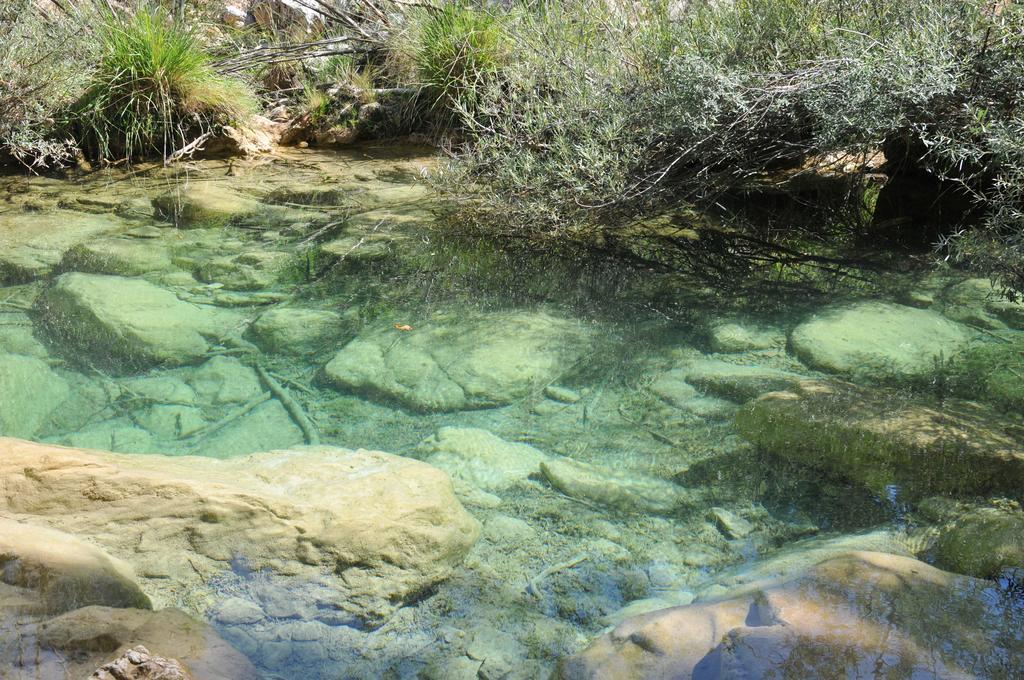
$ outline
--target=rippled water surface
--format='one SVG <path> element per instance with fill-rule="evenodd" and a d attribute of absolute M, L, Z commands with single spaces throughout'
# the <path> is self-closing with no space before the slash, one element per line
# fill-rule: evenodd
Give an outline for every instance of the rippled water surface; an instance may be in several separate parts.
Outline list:
<path fill-rule="evenodd" d="M 432 227 L 431 194 L 418 179 L 434 160 L 424 152 L 369 149 L 344 155 L 307 151 L 273 160 L 199 163 L 183 169 L 141 168 L 133 174 L 98 173 L 79 180 L 0 178 L 0 435 L 85 449 L 232 460 L 256 452 L 299 450 L 306 445 L 376 450 L 427 462 L 452 476 L 467 536 L 454 541 L 467 553 L 446 574 L 420 578 L 412 592 L 375 584 L 376 596 L 338 603 L 339 576 L 303 557 L 264 560 L 205 547 L 200 529 L 182 544 L 125 513 L 111 516 L 110 534 L 85 537 L 129 563 L 154 606 L 177 606 L 210 623 L 269 677 L 540 678 L 611 625 L 632 614 L 713 598 L 733 585 L 850 550 L 871 550 L 938 560 L 943 527 L 978 508 L 1017 518 L 1024 472 L 1018 412 L 1024 398 L 1018 367 L 1024 312 L 976 292 L 964 275 L 888 275 L 832 292 L 845 308 L 816 293 L 722 295 L 680 279 L 603 259 L 557 255 L 447 237 Z M 326 448 L 300 458 L 218 469 L 209 482 L 256 478 L 268 492 L 317 507 L 330 495 Z M 139 468 L 203 480 L 205 466 L 139 454 Z M 987 571 L 997 600 L 1015 581 L 1012 556 Z M 32 513 L 9 501 L 5 513 Z"/>

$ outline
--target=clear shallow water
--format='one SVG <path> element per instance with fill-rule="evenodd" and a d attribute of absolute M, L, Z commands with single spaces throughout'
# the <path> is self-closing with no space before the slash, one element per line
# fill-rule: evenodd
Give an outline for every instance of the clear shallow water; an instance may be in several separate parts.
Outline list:
<path fill-rule="evenodd" d="M 871 489 L 857 480 L 766 455 L 740 434 L 733 418 L 743 401 L 801 379 L 826 376 L 799 361 L 786 335 L 825 303 L 822 295 L 738 298 L 700 289 L 688 281 L 603 260 L 500 249 L 491 244 L 447 238 L 431 230 L 430 195 L 415 179 L 431 158 L 380 148 L 345 156 L 306 152 L 275 161 L 198 164 L 186 170 L 143 169 L 134 175 L 94 175 L 80 182 L 15 178 L 0 182 L 0 239 L 6 239 L 0 264 L 0 352 L 39 359 L 65 387 L 1 397 L 26 403 L 0 434 L 121 453 L 229 457 L 313 443 L 384 451 L 449 466 L 461 501 L 482 526 L 482 536 L 453 576 L 398 610 L 378 629 L 357 617 L 325 617 L 315 606 L 328 584 L 252 568 L 241 558 L 199 578 L 136 568 L 143 588 L 158 606 L 179 606 L 209 621 L 270 677 L 541 677 L 620 617 L 626 604 L 635 612 L 713 595 L 722 575 L 756 569 L 800 540 L 847 540 L 850 547 L 912 553 L 925 546 L 929 521 L 904 491 L 902 478 Z M 479 431 L 593 467 L 525 473 L 437 459 L 439 451 L 480 449 Z M 901 386 L 882 400 L 935 399 L 944 373 L 901 375 L 903 356 L 862 359 L 867 384 L 876 384 L 886 360 Z M 889 301 L 933 294 L 944 286 L 893 274 L 870 289 L 839 291 Z M 739 320 L 740 329 L 715 333 L 716 323 Z M 737 367 L 762 374 L 714 378 Z"/>

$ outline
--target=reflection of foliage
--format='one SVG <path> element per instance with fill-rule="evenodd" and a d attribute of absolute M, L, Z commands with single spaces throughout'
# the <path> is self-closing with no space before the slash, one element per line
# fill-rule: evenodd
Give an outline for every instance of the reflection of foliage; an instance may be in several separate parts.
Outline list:
<path fill-rule="evenodd" d="M 545 3 L 542 10 L 517 15 L 507 30 L 515 37 L 516 58 L 501 68 L 501 77 L 481 91 L 472 143 L 438 185 L 453 192 L 456 223 L 536 240 L 569 239 L 633 246 L 637 221 L 687 203 L 718 214 L 725 229 L 692 228 L 686 236 L 653 239 L 674 264 L 727 272 L 722 281 L 801 268 L 840 270 L 850 246 L 878 240 L 862 220 L 869 185 L 837 187 L 842 212 L 781 178 L 811 177 L 835 155 L 851 159 L 818 175 L 861 173 L 871 153 L 885 146 L 893 175 L 923 176 L 978 203 L 979 210 L 959 214 L 967 220 L 984 211 L 985 222 L 966 232 L 947 225 L 948 245 L 955 257 L 981 264 L 1003 277 L 1003 283 L 1024 288 L 1021 219 L 1024 191 L 1024 161 L 1018 141 L 1024 125 L 1018 106 L 1024 62 L 1024 9 L 1017 3 L 999 3 L 995 12 L 991 0 L 878 2 L 746 0 L 695 4 L 679 19 L 660 3 L 637 2 L 620 12 L 614 3 Z M 783 190 L 812 218 L 796 225 L 781 219 L 767 227 L 742 217 L 741 205 L 773 200 Z M 926 247 L 935 237 L 907 229 L 906 238 Z"/>

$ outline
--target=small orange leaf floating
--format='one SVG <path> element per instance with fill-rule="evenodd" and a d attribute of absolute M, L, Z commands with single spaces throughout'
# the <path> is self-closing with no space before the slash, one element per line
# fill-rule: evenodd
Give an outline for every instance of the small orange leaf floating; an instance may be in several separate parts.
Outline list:
<path fill-rule="evenodd" d="M 395 323 L 394 326 L 395 329 L 401 331 L 411 331 L 412 329 L 411 325 L 405 324 Z"/>

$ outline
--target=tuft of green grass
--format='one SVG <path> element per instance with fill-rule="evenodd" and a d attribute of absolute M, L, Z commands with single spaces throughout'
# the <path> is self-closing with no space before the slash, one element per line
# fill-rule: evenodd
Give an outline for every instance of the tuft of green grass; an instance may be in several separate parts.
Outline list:
<path fill-rule="evenodd" d="M 126 18 L 106 14 L 97 32 L 100 46 L 100 59 L 86 92 L 71 109 L 69 122 L 78 132 L 83 146 L 97 158 L 106 160 L 133 159 L 155 154 L 166 156 L 216 125 L 243 121 L 257 108 L 255 99 L 245 82 L 217 74 L 211 66 L 209 57 L 194 30 L 171 18 L 165 10 L 142 8 Z"/>
<path fill-rule="evenodd" d="M 426 15 L 418 33 L 414 58 L 418 77 L 430 93 L 434 108 L 449 113 L 449 123 L 458 115 L 472 115 L 479 103 L 479 94 L 483 87 L 494 80 L 504 62 L 507 38 L 501 23 L 495 15 L 456 1 Z"/>

